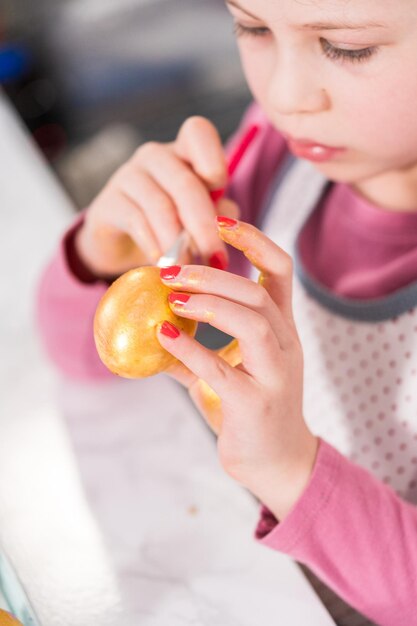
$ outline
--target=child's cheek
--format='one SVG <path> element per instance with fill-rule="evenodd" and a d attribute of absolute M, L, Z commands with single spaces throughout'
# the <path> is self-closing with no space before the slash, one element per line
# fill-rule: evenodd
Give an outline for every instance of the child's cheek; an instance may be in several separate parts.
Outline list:
<path fill-rule="evenodd" d="M 240 45 L 240 54 L 244 73 L 251 92 L 256 100 L 260 103 L 264 110 L 268 110 L 268 92 L 274 77 L 274 61 L 270 52 L 259 50 L 255 50 L 248 45 L 250 44 Z"/>
<path fill-rule="evenodd" d="M 353 74 L 348 76 L 335 90 L 333 99 L 334 111 L 340 120 L 345 120 L 347 135 L 352 138 L 352 148 L 373 157 L 377 163 L 382 164 L 386 167 L 400 167 L 417 156 L 417 119 L 414 112 L 417 95 L 417 82 L 409 77 L 416 74 L 414 61 L 411 67 L 408 58 L 397 58 L 395 63 L 381 61 L 388 53 L 382 49 L 375 57 L 375 61 L 370 61 L 375 69 L 363 68 L 360 76 Z"/>

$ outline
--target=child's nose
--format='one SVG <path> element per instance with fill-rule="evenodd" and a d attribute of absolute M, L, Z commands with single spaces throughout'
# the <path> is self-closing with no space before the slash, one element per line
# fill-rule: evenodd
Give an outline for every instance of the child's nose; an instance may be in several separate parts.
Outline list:
<path fill-rule="evenodd" d="M 301 57 L 297 55 L 291 59 L 281 60 L 276 66 L 275 71 L 269 86 L 269 92 L 270 102 L 274 110 L 283 115 L 290 115 L 304 113 L 317 113 L 327 110 L 330 106 L 330 98 L 328 93 L 323 86 L 323 82 L 319 73 L 308 67 Z"/>

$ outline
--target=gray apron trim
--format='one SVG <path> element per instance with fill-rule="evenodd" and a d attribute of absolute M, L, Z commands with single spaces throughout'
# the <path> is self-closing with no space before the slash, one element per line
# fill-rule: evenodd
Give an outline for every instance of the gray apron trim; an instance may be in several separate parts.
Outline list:
<path fill-rule="evenodd" d="M 303 286 L 309 294 L 324 307 L 346 318 L 358 321 L 371 322 L 380 322 L 394 318 L 403 314 L 417 306 L 417 281 L 388 295 L 381 298 L 369 299 L 354 299 L 337 296 L 327 288 L 307 274 L 300 259 L 297 243 L 294 250 L 294 270 Z"/>
<path fill-rule="evenodd" d="M 317 301 L 324 307 L 343 317 L 357 321 L 372 322 L 381 322 L 397 317 L 411 310 L 417 306 L 417 281 L 397 290 L 391 294 L 380 298 L 370 299 L 360 299 L 346 298 L 335 294 L 308 274 L 302 263 L 299 252 L 299 237 L 306 221 L 318 205 L 333 183 L 330 179 L 327 184 L 324 185 L 322 195 L 311 210 L 298 232 L 296 237 L 293 251 L 294 271 L 303 286 L 311 297 Z M 267 195 L 266 201 L 259 214 L 257 224 L 261 229 L 266 213 L 270 208 L 279 187 L 290 170 L 299 161 L 289 150 L 276 176 Z"/>

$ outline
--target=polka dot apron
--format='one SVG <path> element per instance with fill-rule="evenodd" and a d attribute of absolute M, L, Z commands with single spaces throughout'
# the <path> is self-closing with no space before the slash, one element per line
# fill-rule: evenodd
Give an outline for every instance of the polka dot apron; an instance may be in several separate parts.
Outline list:
<path fill-rule="evenodd" d="M 308 162 L 289 155 L 274 185 L 261 224 L 262 230 L 294 259 L 293 301 L 294 316 L 304 352 L 304 416 L 312 432 L 326 440 L 348 458 L 371 472 L 380 480 L 394 488 L 403 499 L 417 504 L 417 283 L 382 298 L 370 300 L 355 300 L 339 297 L 309 276 L 302 264 L 298 252 L 298 235 L 310 213 L 316 206 L 331 183 Z M 338 624 L 342 626 L 362 626 L 370 622 L 348 607 L 305 568 L 305 572 Z"/>

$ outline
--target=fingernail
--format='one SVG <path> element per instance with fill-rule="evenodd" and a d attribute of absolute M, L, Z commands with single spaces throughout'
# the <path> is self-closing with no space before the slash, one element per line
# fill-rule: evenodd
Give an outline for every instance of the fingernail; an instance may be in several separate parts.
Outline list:
<path fill-rule="evenodd" d="M 181 306 L 185 304 L 189 299 L 190 295 L 183 293 L 182 293 L 173 292 L 168 295 L 168 299 L 170 303 L 175 304 Z"/>
<path fill-rule="evenodd" d="M 172 266 L 161 268 L 160 273 L 160 277 L 165 280 L 171 280 L 177 277 L 177 276 L 181 270 L 180 266 L 174 265 L 176 266 Z"/>
<path fill-rule="evenodd" d="M 234 228 L 238 225 L 238 221 L 232 218 L 231 218 L 224 216 L 216 216 L 217 225 L 220 227 L 225 228 Z"/>
<path fill-rule="evenodd" d="M 180 332 L 176 326 L 175 326 L 171 323 L 167 321 L 164 321 L 161 326 L 160 329 L 161 334 L 173 339 L 177 338 L 180 334 Z"/>
<path fill-rule="evenodd" d="M 219 251 L 212 254 L 209 259 L 209 263 L 210 267 L 217 269 L 225 270 L 227 268 L 228 264 L 227 258 L 225 253 L 223 251 Z"/>
<path fill-rule="evenodd" d="M 213 202 L 215 202 L 215 203 L 223 197 L 225 190 L 223 189 L 218 189 L 210 191 L 210 196 Z"/>

